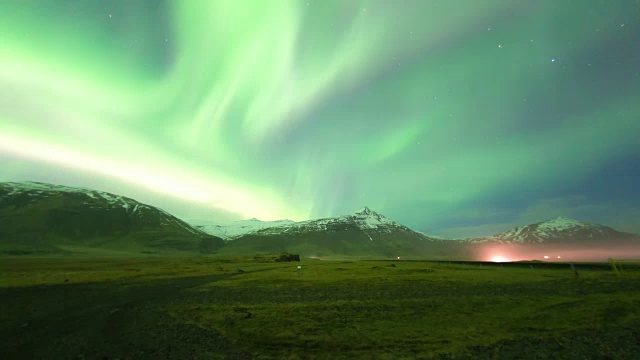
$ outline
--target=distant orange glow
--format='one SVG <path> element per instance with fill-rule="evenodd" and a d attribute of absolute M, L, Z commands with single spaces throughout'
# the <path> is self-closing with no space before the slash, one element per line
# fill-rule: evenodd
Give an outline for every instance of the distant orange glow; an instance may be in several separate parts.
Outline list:
<path fill-rule="evenodd" d="M 587 245 L 571 244 L 502 244 L 490 243 L 478 248 L 475 254 L 475 258 L 483 261 L 500 262 L 529 261 L 537 259 L 548 261 L 608 261 L 609 258 L 632 259 L 636 259 L 640 258 L 640 244 L 621 245 L 611 246 L 607 244 L 598 245 L 592 244 Z"/>

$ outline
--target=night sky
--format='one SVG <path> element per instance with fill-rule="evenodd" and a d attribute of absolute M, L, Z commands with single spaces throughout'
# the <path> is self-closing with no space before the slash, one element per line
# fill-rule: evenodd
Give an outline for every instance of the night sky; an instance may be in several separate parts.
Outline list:
<path fill-rule="evenodd" d="M 40 181 L 109 191 L 155 205 L 181 217 L 226 221 L 245 218 L 301 220 L 352 213 L 367 206 L 415 230 L 447 237 L 490 235 L 518 225 L 564 216 L 605 224 L 622 230 L 640 233 L 640 0 L 302 0 L 183 0 L 179 1 L 107 0 L 4 0 L 0 2 L 0 181 Z"/>

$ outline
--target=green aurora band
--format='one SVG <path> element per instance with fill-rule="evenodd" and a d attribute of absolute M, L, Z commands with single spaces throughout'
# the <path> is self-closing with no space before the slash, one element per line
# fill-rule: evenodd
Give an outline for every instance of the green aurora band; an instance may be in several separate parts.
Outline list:
<path fill-rule="evenodd" d="M 213 214 L 221 218 L 302 219 L 348 213 L 367 205 L 408 225 L 428 229 L 440 220 L 494 195 L 547 190 L 584 179 L 613 158 L 639 151 L 640 109 L 638 78 L 601 99 L 600 73 L 616 71 L 596 52 L 627 32 L 638 32 L 640 8 L 631 1 L 567 1 L 463 0 L 441 1 L 270 0 L 108 1 L 6 1 L 0 7 L 0 165 L 5 168 L 0 180 L 38 180 L 98 188 L 166 207 L 175 214 L 193 218 Z M 530 195 L 521 209 L 543 197 Z"/>

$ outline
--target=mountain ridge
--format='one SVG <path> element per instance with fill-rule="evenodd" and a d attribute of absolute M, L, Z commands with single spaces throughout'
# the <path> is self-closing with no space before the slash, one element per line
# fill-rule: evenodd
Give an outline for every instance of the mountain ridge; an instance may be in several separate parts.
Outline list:
<path fill-rule="evenodd" d="M 245 234 L 265 228 L 293 223 L 296 221 L 288 220 L 263 221 L 255 218 L 250 219 L 240 220 L 230 222 L 222 223 L 200 219 L 186 219 L 186 222 L 193 226 L 195 228 L 228 241 Z"/>
<path fill-rule="evenodd" d="M 618 231 L 608 226 L 574 219 L 562 216 L 536 223 L 523 225 L 518 226 L 498 234 L 482 237 L 470 239 L 472 241 L 493 241 L 503 243 L 524 244 L 568 242 L 583 241 L 597 241 L 617 239 L 629 239 L 639 236 L 634 234 Z"/>
<path fill-rule="evenodd" d="M 225 244 L 221 239 L 201 231 L 163 210 L 127 197 L 106 192 L 82 188 L 34 182 L 0 182 L 0 250 L 19 253 L 24 252 L 44 253 L 61 251 L 71 248 L 105 249 L 137 252 L 180 251 L 211 252 Z"/>
<path fill-rule="evenodd" d="M 445 242 L 440 239 L 432 238 L 411 229 L 367 207 L 366 207 L 352 214 L 309 220 L 278 226 L 270 227 L 251 232 L 228 242 L 222 252 L 236 252 L 284 251 L 297 252 L 304 256 L 322 256 L 329 255 L 383 257 L 392 258 L 412 256 L 417 257 L 421 255 L 426 256 L 443 257 L 448 254 L 454 257 L 460 257 L 452 252 L 456 241 Z"/>
<path fill-rule="evenodd" d="M 263 221 L 254 218 L 221 225 L 209 220 L 200 220 L 204 225 L 190 224 L 163 210 L 120 195 L 89 189 L 34 182 L 0 182 L 0 251 L 52 252 L 72 246 L 118 249 L 131 247 L 133 252 L 178 251 L 198 251 L 207 253 L 242 254 L 289 251 L 299 253 L 303 256 L 350 256 L 376 258 L 390 258 L 405 257 L 439 259 L 482 259 L 484 252 L 495 249 L 495 245 L 519 246 L 532 254 L 541 249 L 556 249 L 565 251 L 571 248 L 585 250 L 599 248 L 606 252 L 608 246 L 634 250 L 640 245 L 640 236 L 618 231 L 610 227 L 564 217 L 560 217 L 532 224 L 518 226 L 496 235 L 460 240 L 449 240 L 415 231 L 367 207 L 351 214 L 296 222 L 289 220 Z M 221 236 L 210 235 L 210 231 L 219 231 Z"/>

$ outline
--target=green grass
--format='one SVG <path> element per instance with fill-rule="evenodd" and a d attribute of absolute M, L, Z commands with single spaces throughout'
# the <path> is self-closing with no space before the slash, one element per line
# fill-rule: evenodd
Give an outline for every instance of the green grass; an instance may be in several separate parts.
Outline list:
<path fill-rule="evenodd" d="M 626 349 L 618 347 L 613 349 L 602 344 L 604 336 L 620 337 L 640 325 L 640 271 L 637 265 L 625 263 L 623 272 L 616 276 L 607 265 L 577 264 L 580 275 L 576 277 L 568 265 L 547 269 L 537 264 L 531 269 L 529 265 L 451 264 L 444 262 L 394 261 L 325 261 L 305 259 L 299 263 L 276 263 L 261 257 L 119 258 L 104 259 L 15 257 L 2 259 L 0 266 L 0 288 L 27 287 L 32 285 L 86 282 L 146 281 L 218 274 L 231 275 L 221 280 L 188 289 L 180 299 L 160 306 L 175 322 L 195 325 L 221 335 L 259 359 L 350 359 L 354 358 L 397 359 L 436 358 L 452 355 L 473 358 L 511 358 L 514 353 L 526 357 L 524 344 L 536 341 L 562 349 L 568 342 L 586 339 L 565 349 L 568 354 L 584 354 L 579 347 L 585 346 L 585 353 L 606 356 Z M 497 350 L 512 351 L 509 355 L 495 356 Z"/>
<path fill-rule="evenodd" d="M 230 273 L 236 269 L 225 265 L 234 261 L 230 259 L 213 259 L 205 257 L 186 257 L 182 258 L 166 257 L 134 257 L 123 254 L 114 255 L 110 252 L 90 253 L 89 257 L 50 256 L 44 257 L 2 257 L 0 263 L 0 288 L 19 287 L 25 287 L 37 285 L 50 285 L 66 283 L 86 283 L 134 280 L 141 282 L 156 279 L 164 279 L 180 277 L 212 275 Z M 104 255 L 100 257 L 91 257 L 97 254 Z M 108 253 L 113 257 L 103 257 Z"/>
<path fill-rule="evenodd" d="M 446 353 L 464 353 L 466 348 L 491 344 L 510 339 L 527 338 L 549 338 L 580 329 L 602 330 L 614 326 L 626 326 L 640 319 L 638 287 L 627 289 L 629 283 L 638 280 L 638 271 L 628 272 L 624 280 L 618 279 L 607 269 L 583 269 L 577 280 L 567 264 L 566 269 L 540 269 L 419 262 L 385 262 L 343 262 L 307 261 L 299 274 L 295 264 L 285 264 L 268 271 L 249 273 L 202 287 L 201 292 L 219 294 L 209 298 L 211 302 L 195 302 L 174 307 L 171 312 L 182 321 L 191 321 L 222 333 L 260 356 L 272 358 L 366 358 L 374 353 L 377 358 L 427 358 Z"/>

